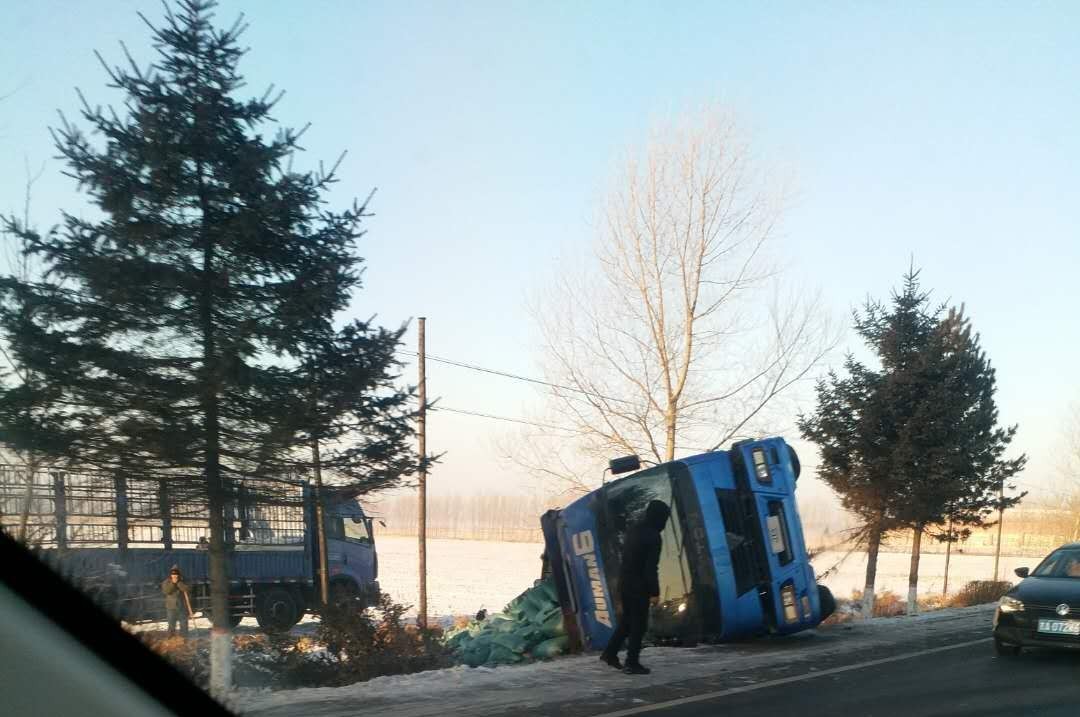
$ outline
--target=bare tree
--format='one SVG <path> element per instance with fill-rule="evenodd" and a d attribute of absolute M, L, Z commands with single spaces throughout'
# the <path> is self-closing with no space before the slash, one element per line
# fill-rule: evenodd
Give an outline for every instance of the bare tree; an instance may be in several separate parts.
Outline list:
<path fill-rule="evenodd" d="M 543 344 L 545 378 L 555 386 L 544 419 L 565 429 L 565 435 L 541 434 L 545 448 L 536 448 L 537 436 L 521 435 L 509 457 L 538 477 L 554 478 L 585 491 L 599 479 L 601 461 L 615 454 L 635 453 L 658 462 L 719 447 L 736 438 L 776 426 L 768 410 L 783 393 L 806 377 L 837 342 L 817 295 L 782 289 L 778 270 L 768 258 L 780 212 L 779 194 L 755 167 L 750 150 L 728 112 L 708 110 L 659 127 L 646 147 L 629 154 L 602 206 L 593 263 L 582 271 L 562 273 L 551 293 L 535 309 Z"/>
<path fill-rule="evenodd" d="M 1062 431 L 1061 456 L 1058 469 L 1062 490 L 1055 492 L 1058 507 L 1062 507 L 1073 515 L 1069 533 L 1073 541 L 1080 540 L 1080 399 L 1069 406 Z"/>
<path fill-rule="evenodd" d="M 1074 490 L 1080 490 L 1080 400 L 1070 405 L 1064 428 L 1064 453 L 1060 469 L 1062 476 Z"/>

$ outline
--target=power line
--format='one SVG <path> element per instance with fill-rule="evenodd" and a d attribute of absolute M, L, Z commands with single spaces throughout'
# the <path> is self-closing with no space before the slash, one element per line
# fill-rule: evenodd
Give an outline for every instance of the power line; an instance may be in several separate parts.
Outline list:
<path fill-rule="evenodd" d="M 568 391 L 627 405 L 636 405 L 631 401 L 611 397 L 595 392 L 579 388 L 557 384 L 543 380 L 511 373 L 454 360 L 426 354 L 425 359 L 457 367 L 539 385 L 564 391 Z M 399 349 L 399 352 L 414 357 L 419 355 L 414 351 Z"/>
<path fill-rule="evenodd" d="M 450 408 L 443 406 L 436 406 L 428 409 L 432 411 L 446 411 L 466 415 L 526 425 L 560 431 L 577 435 L 584 435 L 584 432 L 579 430 L 517 418 L 501 416 L 463 409 Z M 706 449 L 685 447 L 686 446 L 676 446 L 676 450 L 690 451 L 697 453 L 703 453 L 710 452 Z"/>
<path fill-rule="evenodd" d="M 452 408 L 440 405 L 430 407 L 430 411 L 445 411 L 460 414 L 526 425 L 577 434 L 581 432 L 573 429 L 516 418 L 501 416 L 463 409 Z"/>

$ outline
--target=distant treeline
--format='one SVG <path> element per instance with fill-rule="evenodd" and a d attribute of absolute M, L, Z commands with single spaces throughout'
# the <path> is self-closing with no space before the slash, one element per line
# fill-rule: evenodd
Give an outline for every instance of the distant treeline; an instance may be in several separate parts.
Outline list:
<path fill-rule="evenodd" d="M 468 496 L 428 496 L 427 535 L 433 538 L 444 538 L 517 542 L 543 542 L 539 519 L 547 509 L 560 505 L 560 501 L 531 496 L 472 495 Z M 379 533 L 391 535 L 417 535 L 418 499 L 414 493 L 380 499 L 366 504 L 368 511 L 387 525 L 378 527 Z"/>
<path fill-rule="evenodd" d="M 564 505 L 574 498 L 546 498 L 535 496 L 470 495 L 466 496 L 430 496 L 428 500 L 428 536 L 435 538 L 541 543 L 540 516 L 550 508 Z M 1043 555 L 1057 545 L 1080 538 L 1080 512 L 1069 507 L 1033 506 L 1006 511 L 1002 539 L 1002 553 L 1014 555 Z M 842 548 L 854 521 L 828 499 L 800 501 L 800 513 L 808 548 Z M 369 502 L 368 511 L 387 524 L 378 530 L 385 535 L 416 535 L 418 518 L 416 493 L 398 495 Z M 969 539 L 954 545 L 954 549 L 962 553 L 993 554 L 997 538 L 997 527 L 993 526 L 973 533 Z M 910 549 L 910 533 L 897 533 L 886 538 L 881 548 L 891 552 L 904 552 Z M 922 553 L 945 552 L 945 544 L 928 538 L 922 545 Z"/>

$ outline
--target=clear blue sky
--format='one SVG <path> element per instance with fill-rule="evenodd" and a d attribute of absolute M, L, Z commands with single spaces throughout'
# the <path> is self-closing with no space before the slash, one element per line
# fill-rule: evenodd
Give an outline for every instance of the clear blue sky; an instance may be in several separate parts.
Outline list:
<path fill-rule="evenodd" d="M 526 374 L 536 373 L 536 346 L 525 305 L 558 266 L 557 258 L 590 242 L 592 210 L 621 148 L 641 140 L 652 119 L 717 99 L 739 112 L 761 158 L 793 177 L 798 195 L 784 222 L 780 244 L 792 283 L 821 289 L 840 320 L 867 294 L 885 297 L 913 256 L 936 297 L 964 303 L 998 369 L 1002 419 L 1020 424 L 1018 447 L 1033 457 L 1023 482 L 1040 485 L 1052 474 L 1059 425 L 1069 401 L 1078 397 L 1080 227 L 1080 3 L 669 3 L 442 3 L 225 0 L 218 11 L 222 23 L 244 10 L 252 25 L 245 39 L 252 49 L 243 66 L 253 95 L 272 82 L 287 91 L 276 117 L 289 125 L 311 122 L 304 163 L 350 151 L 331 199 L 343 202 L 378 188 L 362 253 L 368 260 L 367 285 L 353 307 L 357 315 L 377 314 L 390 325 L 421 314 L 429 317 L 429 352 Z M 0 45 L 0 94 L 15 93 L 0 104 L 0 212 L 21 208 L 23 161 L 49 163 L 34 192 L 33 219 L 41 226 L 56 221 L 58 207 L 77 208 L 81 200 L 55 160 L 46 128 L 60 109 L 75 115 L 77 85 L 95 102 L 113 100 L 91 50 L 119 62 L 122 39 L 138 58 L 150 59 L 148 32 L 134 12 L 161 17 L 158 0 L 8 0 Z M 432 419 L 433 447 L 450 452 L 433 479 L 433 491 L 512 491 L 521 478 L 494 461 L 492 437 L 504 431 L 500 423 L 443 414 Z M 433 365 L 429 390 L 447 405 L 520 417 L 537 401 L 522 384 Z"/>

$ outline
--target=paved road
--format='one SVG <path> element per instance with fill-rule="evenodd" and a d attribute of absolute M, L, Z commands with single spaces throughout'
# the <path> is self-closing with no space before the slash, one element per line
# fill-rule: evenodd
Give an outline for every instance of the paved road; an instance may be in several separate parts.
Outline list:
<path fill-rule="evenodd" d="M 788 664 L 751 672 L 734 669 L 716 677 L 623 692 L 605 705 L 549 704 L 528 714 L 570 717 L 703 717 L 818 716 L 869 717 L 1037 715 L 1077 717 L 1080 713 L 1080 652 L 1029 651 L 1016 658 L 998 658 L 988 637 L 990 613 L 974 619 L 969 618 L 897 639 L 895 644 L 824 657 L 813 664 Z M 839 632 L 827 637 L 843 640 Z"/>
<path fill-rule="evenodd" d="M 921 617 L 859 622 L 791 636 L 692 649 L 648 648 L 642 658 L 656 669 L 649 677 L 633 677 L 617 673 L 588 655 L 517 667 L 474 670 L 462 668 L 400 678 L 387 678 L 340 688 L 248 694 L 247 710 L 262 717 L 354 717 L 381 712 L 399 717 L 643 717 L 766 716 L 918 717 L 922 715 L 1080 715 L 1080 653 L 1028 652 L 1018 658 L 996 658 L 990 640 L 991 606 L 933 613 Z"/>
<path fill-rule="evenodd" d="M 1080 657 L 1074 654 L 1034 653 L 1020 660 L 994 658 L 986 642 L 974 645 L 864 668 L 839 675 L 832 675 L 794 685 L 769 688 L 756 694 L 744 693 L 724 700 L 724 713 L 734 715 L 755 714 L 763 704 L 784 714 L 821 715 L 840 714 L 882 717 L 893 715 L 1077 715 L 1080 711 Z M 656 714 L 703 715 L 715 713 L 716 704 L 703 702 Z"/>
<path fill-rule="evenodd" d="M 1080 654 L 1033 652 L 1016 659 L 994 658 L 989 643 L 982 641 L 972 645 L 864 667 L 852 664 L 853 669 L 806 678 L 806 673 L 791 681 L 674 705 L 657 709 L 660 705 L 641 706 L 616 713 L 626 716 L 644 714 L 660 717 L 694 717 L 766 715 L 900 717 L 943 715 L 955 716 L 1038 715 L 1073 717 L 1080 713 Z"/>

